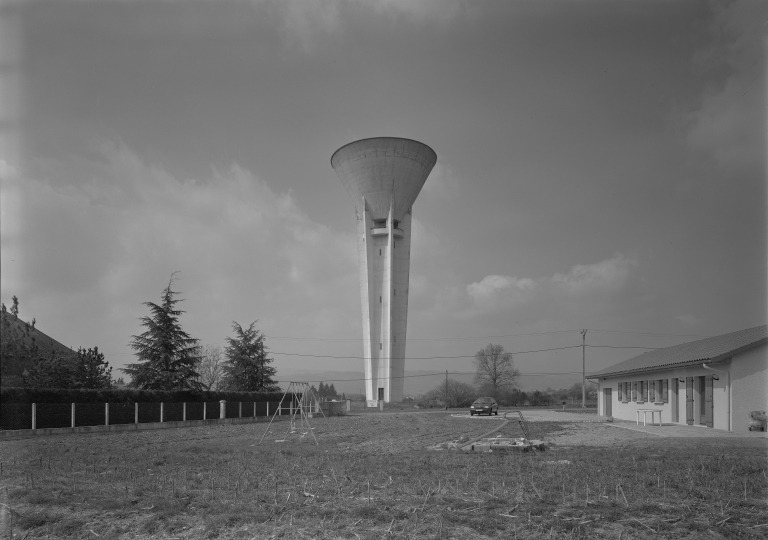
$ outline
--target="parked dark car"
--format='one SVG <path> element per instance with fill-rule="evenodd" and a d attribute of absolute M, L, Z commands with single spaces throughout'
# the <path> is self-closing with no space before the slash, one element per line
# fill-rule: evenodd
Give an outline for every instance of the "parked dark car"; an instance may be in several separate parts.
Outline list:
<path fill-rule="evenodd" d="M 493 398 L 489 397 L 479 397 L 470 407 L 470 415 L 472 416 L 475 414 L 488 414 L 489 416 L 493 414 L 498 415 L 498 404 Z"/>

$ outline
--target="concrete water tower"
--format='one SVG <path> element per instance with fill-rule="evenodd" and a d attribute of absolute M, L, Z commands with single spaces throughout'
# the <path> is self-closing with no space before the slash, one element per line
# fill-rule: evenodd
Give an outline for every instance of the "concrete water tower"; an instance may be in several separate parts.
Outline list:
<path fill-rule="evenodd" d="M 363 328 L 366 389 L 366 399 L 370 401 L 400 402 L 403 398 L 403 392 L 409 286 L 412 205 L 436 162 L 437 156 L 431 148 L 419 142 L 400 138 L 380 137 L 361 140 L 345 145 L 332 155 L 331 164 L 355 203 Z"/>

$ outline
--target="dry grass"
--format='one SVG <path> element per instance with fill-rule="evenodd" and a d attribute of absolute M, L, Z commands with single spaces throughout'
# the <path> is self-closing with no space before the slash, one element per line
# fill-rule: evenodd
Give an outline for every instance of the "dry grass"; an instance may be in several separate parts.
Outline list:
<path fill-rule="evenodd" d="M 235 425 L 144 432 L 65 436 L 2 442 L 0 497 L 12 509 L 14 538 L 384 538 L 634 538 L 764 538 L 768 532 L 765 440 L 663 439 L 595 424 L 531 423 L 532 434 L 556 443 L 552 450 L 542 453 L 487 455 L 424 451 L 426 446 L 465 434 L 474 437 L 498 425 L 495 421 L 460 420 L 438 413 L 353 416 L 313 421 L 319 447 L 307 436 L 292 443 L 275 443 L 285 435 L 286 423 L 276 424 L 261 446 L 256 445 L 267 424 Z M 517 424 L 507 425 L 504 435 L 519 436 Z M 6 510 L 4 538 L 8 537 L 9 518 Z"/>

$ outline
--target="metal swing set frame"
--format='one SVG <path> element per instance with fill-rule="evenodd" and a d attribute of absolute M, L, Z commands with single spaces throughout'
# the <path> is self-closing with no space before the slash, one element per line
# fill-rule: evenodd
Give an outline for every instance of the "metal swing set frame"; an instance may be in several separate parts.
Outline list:
<path fill-rule="evenodd" d="M 289 435 L 298 433 L 300 442 L 309 434 L 311 434 L 317 446 L 320 446 L 314 433 L 314 428 L 310 424 L 310 419 L 313 415 L 319 413 L 325 419 L 327 428 L 327 419 L 308 382 L 290 382 L 288 387 L 283 395 L 277 408 L 273 414 L 267 427 L 261 437 L 258 444 L 261 445 L 271 426 L 275 418 L 281 411 L 286 397 L 290 396 L 290 421 L 284 438 L 276 440 L 276 442 L 285 442 Z"/>

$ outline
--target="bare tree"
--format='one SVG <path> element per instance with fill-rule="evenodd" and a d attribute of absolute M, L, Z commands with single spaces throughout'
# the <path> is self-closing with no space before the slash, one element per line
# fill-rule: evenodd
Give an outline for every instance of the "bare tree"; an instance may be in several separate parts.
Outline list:
<path fill-rule="evenodd" d="M 519 375 L 519 371 L 513 364 L 512 354 L 505 351 L 503 346 L 490 344 L 477 352 L 473 361 L 476 369 L 475 382 L 482 391 L 489 393 L 493 398 L 498 398 L 502 390 L 510 390 L 516 386 Z"/>
<path fill-rule="evenodd" d="M 213 345 L 205 345 L 202 349 L 201 354 L 201 358 L 197 367 L 199 375 L 199 380 L 206 389 L 210 391 L 220 390 L 223 371 L 222 368 L 222 351 L 220 347 Z"/>

